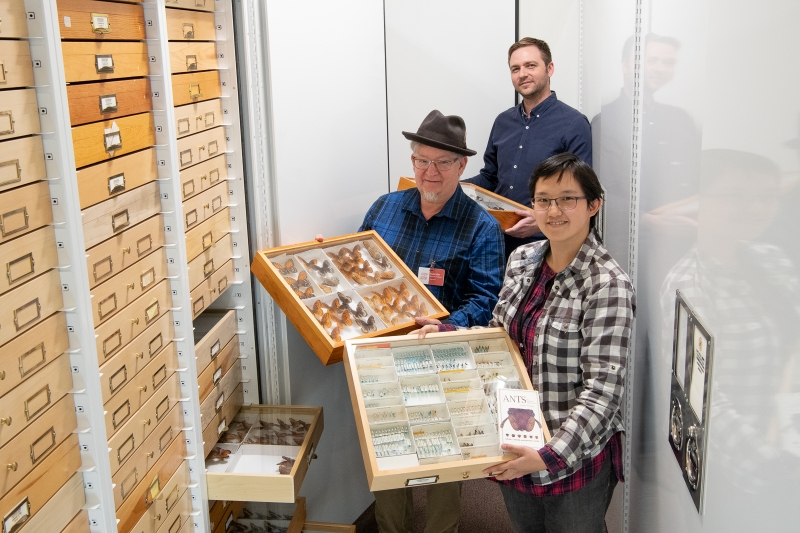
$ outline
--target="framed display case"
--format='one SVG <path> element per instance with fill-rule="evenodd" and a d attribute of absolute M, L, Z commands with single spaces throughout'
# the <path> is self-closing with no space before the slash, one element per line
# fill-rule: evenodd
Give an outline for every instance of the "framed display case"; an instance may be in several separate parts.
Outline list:
<path fill-rule="evenodd" d="M 445 333 L 428 334 L 422 341 L 415 336 L 394 336 L 377 340 L 355 339 L 346 342 L 345 366 L 369 487 L 373 491 L 486 477 L 482 470 L 512 457 L 501 452 L 496 415 L 496 391 L 500 389 L 533 389 L 520 353 L 503 328 L 485 328 Z"/>
<path fill-rule="evenodd" d="M 450 315 L 447 311 L 374 230 L 328 239 L 321 243 L 315 241 L 258 251 L 250 268 L 324 364 L 332 364 L 342 360 L 344 341 L 354 338 L 366 338 L 405 333 L 417 328 L 413 318 L 425 316 L 440 319 Z"/>

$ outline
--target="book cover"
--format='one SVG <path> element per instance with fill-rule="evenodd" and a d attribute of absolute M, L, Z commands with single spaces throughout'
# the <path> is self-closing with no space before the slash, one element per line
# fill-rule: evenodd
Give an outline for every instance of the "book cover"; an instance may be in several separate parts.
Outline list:
<path fill-rule="evenodd" d="M 546 442 L 542 424 L 543 420 L 537 391 L 514 389 L 499 389 L 497 393 L 498 397 L 498 420 L 500 439 L 500 444 L 509 444 L 526 446 L 539 450 Z"/>

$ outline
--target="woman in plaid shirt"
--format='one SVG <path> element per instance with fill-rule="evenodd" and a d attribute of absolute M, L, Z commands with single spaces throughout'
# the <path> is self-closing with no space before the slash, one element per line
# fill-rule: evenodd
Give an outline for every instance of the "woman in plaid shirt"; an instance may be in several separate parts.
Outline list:
<path fill-rule="evenodd" d="M 504 444 L 502 449 L 518 455 L 516 459 L 491 467 L 484 473 L 503 472 L 494 477 L 499 482 L 515 532 L 603 533 L 605 514 L 618 481 L 624 481 L 622 461 L 622 424 L 621 406 L 636 299 L 631 281 L 598 239 L 594 231 L 595 217 L 601 205 L 602 189 L 594 170 L 572 153 L 564 153 L 552 156 L 536 167 L 529 183 L 537 223 L 547 240 L 524 245 L 512 252 L 490 326 L 503 326 L 518 345 L 535 388 L 539 391 L 543 415 L 553 437 L 541 450 Z M 418 333 L 455 330 L 454 326 L 429 321 Z"/>

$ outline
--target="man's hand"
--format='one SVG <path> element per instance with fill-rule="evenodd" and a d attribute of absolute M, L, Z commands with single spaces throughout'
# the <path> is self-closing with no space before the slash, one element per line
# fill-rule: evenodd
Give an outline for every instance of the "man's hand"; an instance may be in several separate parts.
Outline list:
<path fill-rule="evenodd" d="M 423 326 L 421 329 L 415 330 L 408 333 L 408 335 L 417 335 L 419 339 L 424 339 L 427 333 L 435 333 L 439 331 L 438 326 L 441 322 L 436 319 L 425 317 L 416 317 L 415 321 L 417 325 Z"/>
<path fill-rule="evenodd" d="M 546 465 L 536 449 L 525 446 L 518 446 L 505 444 L 500 447 L 506 451 L 516 454 L 518 458 L 495 465 L 483 470 L 483 473 L 491 475 L 497 473 L 494 477 L 499 480 L 506 480 L 515 479 L 534 472 L 546 470 Z"/>
<path fill-rule="evenodd" d="M 523 218 L 510 228 L 505 231 L 505 233 L 513 237 L 522 238 L 527 238 L 541 231 L 535 220 L 533 211 L 517 209 L 513 212 Z"/>

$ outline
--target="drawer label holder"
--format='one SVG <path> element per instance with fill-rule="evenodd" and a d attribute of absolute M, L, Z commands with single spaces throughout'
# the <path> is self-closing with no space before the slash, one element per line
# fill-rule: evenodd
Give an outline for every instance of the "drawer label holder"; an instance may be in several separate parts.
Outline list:
<path fill-rule="evenodd" d="M 21 528 L 23 525 L 31 515 L 31 507 L 28 497 L 18 504 L 14 509 L 4 516 L 3 521 L 3 529 L 2 533 L 13 533 Z"/>
<path fill-rule="evenodd" d="M 108 14 L 102 13 L 91 13 L 91 25 L 93 33 L 102 34 L 106 34 L 111 33 L 111 31 Z"/>
<path fill-rule="evenodd" d="M 100 113 L 102 114 L 118 112 L 118 104 L 116 94 L 100 95 L 99 97 Z"/>
<path fill-rule="evenodd" d="M 111 54 L 104 55 L 95 55 L 95 63 L 96 73 L 100 74 L 103 73 L 114 73 L 114 62 L 113 58 Z"/>
<path fill-rule="evenodd" d="M 117 194 L 126 190 L 126 182 L 124 172 L 119 174 L 115 175 L 108 178 L 108 185 L 109 195 L 113 195 Z"/>

